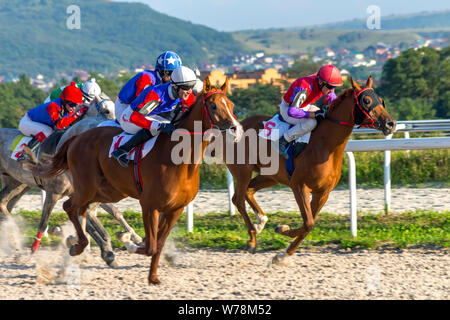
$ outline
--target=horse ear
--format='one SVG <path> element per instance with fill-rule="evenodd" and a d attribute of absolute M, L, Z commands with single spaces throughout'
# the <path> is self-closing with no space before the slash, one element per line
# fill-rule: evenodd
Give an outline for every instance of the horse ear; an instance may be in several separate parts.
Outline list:
<path fill-rule="evenodd" d="M 351 84 L 353 89 L 357 92 L 361 91 L 361 88 L 353 79 L 351 75 L 350 80 Z"/>
<path fill-rule="evenodd" d="M 366 83 L 365 87 L 372 88 L 373 82 L 372 76 L 370 75 Z"/>
<path fill-rule="evenodd" d="M 225 81 L 221 88 L 221 91 L 228 93 L 230 93 L 229 86 L 229 80 L 227 76 L 225 77 Z"/>
<path fill-rule="evenodd" d="M 203 83 L 203 93 L 206 93 L 210 91 L 211 87 L 210 80 L 209 81 L 209 76 L 207 77 L 206 78 Z"/>

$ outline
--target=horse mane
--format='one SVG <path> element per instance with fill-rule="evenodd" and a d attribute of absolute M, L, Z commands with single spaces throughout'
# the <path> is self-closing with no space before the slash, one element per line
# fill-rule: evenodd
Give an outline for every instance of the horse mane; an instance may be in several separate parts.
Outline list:
<path fill-rule="evenodd" d="M 339 95 L 331 104 L 329 108 L 328 112 L 332 112 L 337 105 L 338 105 L 351 94 L 353 94 L 353 89 L 351 88 L 349 88 L 339 94 Z"/>

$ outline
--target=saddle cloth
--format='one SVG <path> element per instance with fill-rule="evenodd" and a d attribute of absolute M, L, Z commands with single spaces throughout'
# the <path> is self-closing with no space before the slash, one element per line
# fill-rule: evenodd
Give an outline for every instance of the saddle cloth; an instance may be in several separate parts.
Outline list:
<path fill-rule="evenodd" d="M 265 139 L 274 141 L 278 141 L 284 134 L 287 131 L 294 126 L 282 120 L 281 119 L 279 114 L 277 114 L 267 121 L 263 121 L 264 129 L 260 131 L 259 136 Z M 309 132 L 301 136 L 294 141 L 298 142 L 309 143 L 311 132 Z"/>
<path fill-rule="evenodd" d="M 18 157 L 23 153 L 23 149 L 25 145 L 26 147 L 28 143 L 32 138 L 32 137 L 19 134 L 13 141 L 11 145 L 10 150 L 12 151 L 11 158 L 12 159 L 17 161 Z"/>
<path fill-rule="evenodd" d="M 109 157 L 111 157 L 111 153 L 119 147 L 127 142 L 133 135 L 125 132 L 122 132 L 122 133 L 114 137 L 109 151 Z M 158 136 L 158 135 L 145 142 L 142 152 L 141 159 L 143 158 L 150 152 L 154 145 Z M 137 148 L 133 148 L 128 154 L 127 158 L 130 160 L 134 160 L 135 153 Z"/>

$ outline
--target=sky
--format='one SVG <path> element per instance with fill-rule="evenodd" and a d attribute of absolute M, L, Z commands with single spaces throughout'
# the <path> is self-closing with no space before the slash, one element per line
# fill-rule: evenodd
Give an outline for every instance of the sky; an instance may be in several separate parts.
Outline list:
<path fill-rule="evenodd" d="M 283 28 L 303 26 L 348 20 L 356 18 L 366 19 L 369 15 L 366 11 L 371 4 L 379 7 L 382 17 L 387 15 L 416 13 L 426 11 L 437 11 L 450 9 L 450 1 L 446 0 L 336 0 L 238 0 L 114 0 L 122 2 L 141 2 L 147 4 L 154 10 L 192 23 L 205 25 L 219 31 L 234 31 L 250 29 Z"/>

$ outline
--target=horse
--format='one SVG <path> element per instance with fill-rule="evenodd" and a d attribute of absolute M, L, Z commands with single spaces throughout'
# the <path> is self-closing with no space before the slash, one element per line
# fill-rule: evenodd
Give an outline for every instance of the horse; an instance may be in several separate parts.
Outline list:
<path fill-rule="evenodd" d="M 194 104 L 185 111 L 180 118 L 173 122 L 177 129 L 169 140 L 165 134 L 159 135 L 152 150 L 141 161 L 140 166 L 142 190 L 137 189 L 134 179 L 133 167 L 122 168 L 114 158 L 109 157 L 110 143 L 105 143 L 121 132 L 119 128 L 107 127 L 100 127 L 92 129 L 68 140 L 55 155 L 51 166 L 35 168 L 42 176 L 54 176 L 69 169 L 73 179 L 74 192 L 63 205 L 78 234 L 78 243 L 72 246 L 69 251 L 72 256 L 79 255 L 89 243 L 85 235 L 86 209 L 92 202 L 116 202 L 126 197 L 132 197 L 140 201 L 145 232 L 145 246 L 135 247 L 132 252 L 152 257 L 148 278 L 149 284 L 160 284 L 157 272 L 160 255 L 167 237 L 182 213 L 185 206 L 193 200 L 199 190 L 199 169 L 205 148 L 209 144 L 209 139 L 202 139 L 199 135 L 207 135 L 207 130 L 216 129 L 223 131 L 235 129 L 237 134 L 241 126 L 233 115 L 234 104 L 227 98 L 228 78 L 221 87 L 211 85 L 208 77 L 203 83 L 203 90 L 196 98 Z M 173 140 L 175 133 L 180 133 L 180 137 L 188 138 L 187 148 L 183 149 L 184 162 L 174 161 L 174 151 L 180 146 Z"/>
<path fill-rule="evenodd" d="M 259 172 L 264 167 L 259 159 L 256 164 L 250 164 L 248 151 L 242 164 L 232 163 L 225 163 L 236 181 L 236 190 L 232 200 L 243 218 L 250 238 L 247 242 L 246 250 L 254 254 L 256 250 L 256 235 L 262 231 L 268 219 L 256 201 L 254 195 L 259 190 L 279 184 L 283 184 L 290 187 L 294 195 L 302 216 L 303 224 L 300 228 L 292 229 L 287 225 L 277 226 L 275 232 L 295 239 L 287 248 L 285 252 L 277 254 L 272 263 L 279 263 L 285 258 L 292 255 L 303 240 L 313 228 L 319 212 L 328 199 L 329 194 L 336 186 L 340 178 L 344 149 L 355 125 L 367 125 L 371 126 L 387 135 L 395 131 L 396 122 L 384 108 L 384 102 L 381 97 L 377 96 L 372 86 L 373 82 L 370 75 L 363 89 L 351 78 L 352 88 L 345 90 L 330 106 L 325 119 L 320 121 L 311 134 L 309 143 L 306 147 L 294 160 L 294 170 L 290 178 L 287 172 L 284 157 L 280 156 L 279 167 L 276 173 L 271 175 L 258 174 L 252 178 L 253 171 Z M 245 131 L 251 129 L 260 130 L 264 129 L 263 122 L 271 117 L 258 115 L 244 119 L 241 123 Z M 247 200 L 257 217 L 258 223 L 253 224 L 248 216 L 245 205 Z M 249 151 L 249 145 L 246 140 L 245 150 Z M 226 151 L 222 158 L 226 159 Z M 278 152 L 272 149 L 271 152 Z"/>
<path fill-rule="evenodd" d="M 102 121 L 114 118 L 114 104 L 105 94 L 91 102 L 85 117 L 66 130 L 56 131 L 40 144 L 37 156 L 26 147 L 25 153 L 28 158 L 24 161 L 18 162 L 10 158 L 11 152 L 9 148 L 16 137 L 21 134 L 19 130 L 8 128 L 0 128 L 0 172 L 2 180 L 2 189 L 0 193 L 0 218 L 8 216 L 19 199 L 32 188 L 40 188 L 46 192 L 37 236 L 31 248 L 32 252 L 38 251 L 41 236 L 46 231 L 50 214 L 58 200 L 73 193 L 69 175 L 63 175 L 50 179 L 41 179 L 33 175 L 27 168 L 32 164 L 36 164 L 38 160 L 49 156 L 55 153 L 58 141 L 70 137 L 95 126 Z M 102 259 L 111 267 L 117 266 L 112 248 L 111 240 L 108 234 L 94 214 L 97 206 L 93 205 L 89 209 L 88 228 L 89 233 L 100 246 Z M 133 235 L 133 241 L 139 242 L 143 241 L 126 222 L 118 209 L 109 204 L 101 204 L 102 208 L 118 220 L 126 230 Z"/>

